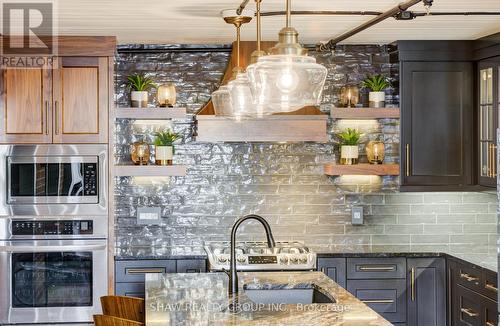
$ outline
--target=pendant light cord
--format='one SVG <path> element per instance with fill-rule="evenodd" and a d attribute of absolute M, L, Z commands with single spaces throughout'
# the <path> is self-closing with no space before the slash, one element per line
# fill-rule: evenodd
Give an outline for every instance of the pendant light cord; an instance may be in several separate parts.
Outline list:
<path fill-rule="evenodd" d="M 235 27 L 237 27 L 237 67 L 240 68 L 240 29 L 241 25 L 239 24 Z"/>
<path fill-rule="evenodd" d="M 291 25 L 291 0 L 286 0 L 286 28 L 289 28 Z"/>
<path fill-rule="evenodd" d="M 257 34 L 257 51 L 261 52 L 261 1 L 263 0 L 255 0 L 256 4 L 256 14 Z"/>

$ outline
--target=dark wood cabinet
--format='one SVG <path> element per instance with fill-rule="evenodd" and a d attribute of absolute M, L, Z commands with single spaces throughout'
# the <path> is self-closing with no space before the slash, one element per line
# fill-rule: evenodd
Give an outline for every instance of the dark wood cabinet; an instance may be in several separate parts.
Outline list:
<path fill-rule="evenodd" d="M 401 67 L 401 191 L 451 190 L 462 190 L 474 184 L 473 173 L 473 147 L 474 131 L 473 89 L 474 71 L 472 62 L 437 62 L 403 61 Z"/>
<path fill-rule="evenodd" d="M 446 325 L 446 267 L 445 258 L 411 258 L 407 260 L 408 275 L 407 279 L 408 299 L 408 326 L 437 326 Z"/>
<path fill-rule="evenodd" d="M 497 294 L 498 296 L 496 273 L 480 268 L 477 266 L 454 260 L 450 260 L 448 264 L 448 281 L 449 287 L 448 298 L 450 321 L 450 325 L 455 326 L 485 326 L 496 326 L 498 322 Z"/>
<path fill-rule="evenodd" d="M 118 295 L 138 297 L 144 297 L 145 287 L 145 273 L 202 273 L 206 272 L 206 259 L 162 259 L 160 260 L 120 260 L 115 262 L 115 294 Z"/>
<path fill-rule="evenodd" d="M 317 269 L 325 274 L 341 286 L 345 288 L 346 286 L 346 258 L 318 258 L 317 263 Z"/>
<path fill-rule="evenodd" d="M 500 100 L 499 96 L 500 90 L 499 78 L 500 66 L 500 57 L 480 61 L 478 65 L 478 101 L 477 105 L 478 109 L 477 115 L 478 125 L 478 163 L 478 180 L 480 185 L 490 187 L 496 188 L 497 164 L 497 159 L 496 154 L 497 150 L 496 139 L 496 131 L 499 126 L 499 106 Z"/>

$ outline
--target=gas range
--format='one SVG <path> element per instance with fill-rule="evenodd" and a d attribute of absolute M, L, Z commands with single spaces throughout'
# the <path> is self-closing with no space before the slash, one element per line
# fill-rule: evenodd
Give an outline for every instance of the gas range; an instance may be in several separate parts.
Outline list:
<path fill-rule="evenodd" d="M 244 271 L 276 271 L 293 270 L 297 271 L 304 270 L 314 270 L 316 267 L 316 254 L 302 243 L 297 241 L 291 242 L 276 242 L 275 248 L 269 248 L 267 242 L 263 241 L 246 241 L 236 243 L 236 258 L 237 270 Z M 230 242 L 207 242 L 204 247 L 208 257 L 210 271 L 216 271 L 229 270 L 230 260 Z"/>

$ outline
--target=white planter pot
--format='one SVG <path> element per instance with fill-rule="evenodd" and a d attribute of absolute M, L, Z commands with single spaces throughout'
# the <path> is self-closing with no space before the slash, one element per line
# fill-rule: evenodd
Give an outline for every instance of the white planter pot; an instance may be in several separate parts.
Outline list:
<path fill-rule="evenodd" d="M 146 91 L 132 91 L 131 94 L 131 107 L 145 108 L 147 107 L 148 99 L 148 92 Z"/>
<path fill-rule="evenodd" d="M 156 146 L 155 149 L 155 163 L 158 165 L 172 165 L 173 163 L 173 146 Z"/>
<path fill-rule="evenodd" d="M 385 107 L 385 92 L 381 91 L 379 92 L 369 92 L 369 106 L 373 108 L 381 108 Z"/>
<path fill-rule="evenodd" d="M 349 165 L 358 164 L 359 152 L 358 146 L 347 146 L 343 145 L 345 146 L 341 146 L 341 156 L 340 163 L 343 165 Z"/>

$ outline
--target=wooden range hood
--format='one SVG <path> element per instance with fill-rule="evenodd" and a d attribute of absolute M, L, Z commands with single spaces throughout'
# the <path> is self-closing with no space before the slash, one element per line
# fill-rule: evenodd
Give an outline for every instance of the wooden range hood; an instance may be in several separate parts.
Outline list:
<path fill-rule="evenodd" d="M 215 115 L 211 99 L 196 115 L 197 124 L 196 141 L 207 142 L 300 142 L 305 141 L 324 142 L 328 142 L 327 127 L 328 116 L 322 112 L 316 106 L 305 107 L 299 110 L 293 112 L 276 114 L 259 118 L 245 119 L 241 121 Z M 242 41 L 240 47 L 240 63 L 242 67 L 247 67 L 250 63 L 251 54 L 256 48 L 256 42 L 246 41 Z M 236 44 L 233 42 L 233 49 L 230 62 L 223 78 L 222 84 L 226 84 L 232 78 L 232 70 L 236 66 L 237 58 Z M 261 48 L 265 51 L 274 46 L 277 42 L 262 42 Z"/>

